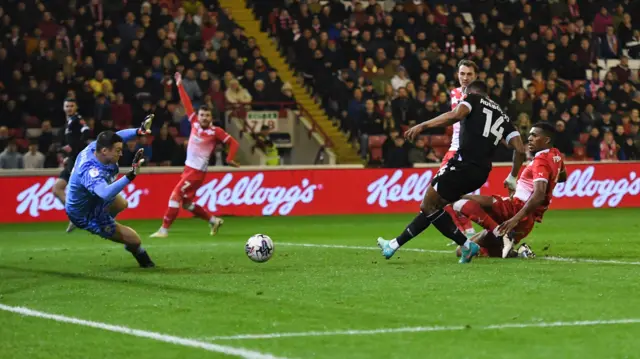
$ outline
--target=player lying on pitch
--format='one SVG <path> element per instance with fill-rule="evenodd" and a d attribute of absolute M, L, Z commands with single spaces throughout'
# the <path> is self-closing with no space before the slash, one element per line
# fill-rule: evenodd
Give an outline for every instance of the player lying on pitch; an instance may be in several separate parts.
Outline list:
<path fill-rule="evenodd" d="M 129 129 L 116 132 L 104 131 L 100 133 L 95 141 L 91 143 L 78 154 L 69 181 L 65 206 L 65 210 L 70 220 L 77 228 L 84 229 L 92 233 L 115 242 L 124 244 L 126 250 L 132 254 L 141 267 L 147 268 L 155 266 L 147 253 L 141 245 L 141 240 L 138 234 L 131 228 L 116 222 L 114 218 L 118 213 L 127 208 L 127 202 L 119 194 L 123 188 L 133 181 L 138 173 L 143 162 L 143 149 L 139 150 L 134 157 L 132 168 L 128 173 L 119 179 L 115 180 L 119 172 L 118 161 L 122 154 L 123 143 L 128 141 L 138 136 L 149 134 L 152 122 L 153 115 L 148 115 L 139 129 Z"/>
<path fill-rule="evenodd" d="M 518 178 L 515 190 L 511 197 L 468 195 L 453 204 L 454 209 L 486 229 L 471 239 L 482 247 L 479 255 L 483 256 L 507 258 L 517 256 L 516 252 L 512 250 L 514 244 L 518 243 L 528 235 L 536 222 L 540 222 L 552 199 L 552 193 L 557 183 L 565 181 L 567 176 L 562 156 L 559 150 L 553 147 L 553 139 L 556 131 L 552 124 L 544 123 L 537 123 L 532 126 L 528 139 L 528 149 L 534 157 L 521 173 Z M 527 245 L 523 252 L 530 250 Z M 497 240 L 501 235 L 503 240 Z M 458 249 L 459 256 L 462 250 Z"/>

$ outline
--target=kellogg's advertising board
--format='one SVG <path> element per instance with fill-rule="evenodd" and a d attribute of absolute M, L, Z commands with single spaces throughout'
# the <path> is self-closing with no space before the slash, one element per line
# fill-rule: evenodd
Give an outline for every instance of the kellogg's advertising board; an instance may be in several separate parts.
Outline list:
<path fill-rule="evenodd" d="M 255 216 L 389 213 L 415 213 L 429 183 L 438 169 L 432 168 L 416 169 L 317 169 L 217 172 L 209 173 L 204 184 L 196 193 L 197 203 L 218 215 Z M 640 207 L 640 163 L 608 163 L 568 165 L 568 180 L 555 188 L 551 209 L 605 208 L 612 207 Z M 56 178 L 49 176 L 31 176 L 27 177 L 0 177 L 0 185 L 3 190 L 3 202 L 0 208 L 0 223 L 48 221 L 61 221 L 67 219 L 62 204 L 56 200 L 51 191 Z M 142 174 L 121 193 L 129 202 L 129 209 L 122 213 L 119 218 L 126 219 L 161 219 L 166 209 L 170 193 L 179 179 L 180 173 Z M 509 167 L 495 167 L 485 185 L 477 193 L 507 195 L 502 183 L 509 171 Z M 182 216 L 190 215 L 183 211 Z"/>

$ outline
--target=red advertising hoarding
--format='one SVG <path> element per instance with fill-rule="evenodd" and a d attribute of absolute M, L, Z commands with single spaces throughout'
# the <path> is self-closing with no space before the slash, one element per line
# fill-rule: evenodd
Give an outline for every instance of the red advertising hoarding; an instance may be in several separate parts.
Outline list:
<path fill-rule="evenodd" d="M 197 203 L 216 214 L 246 216 L 393 213 L 414 213 L 430 181 L 436 172 L 436 168 L 417 169 L 321 169 L 213 172 L 208 175 L 204 185 L 197 192 Z M 551 209 L 562 209 L 624 207 L 640 207 L 640 165 L 636 163 L 611 163 L 607 164 L 577 164 L 568 166 L 569 174 L 567 182 L 556 186 Z M 30 176 L 26 177 L 0 177 L 0 187 L 3 193 L 0 209 L 0 223 L 51 221 L 67 220 L 63 207 L 54 197 L 51 191 L 56 178 L 49 176 Z M 166 208 L 170 193 L 179 179 L 179 173 L 141 174 L 133 184 L 128 185 L 122 193 L 129 202 L 129 209 L 122 213 L 119 218 L 126 219 L 161 219 Z M 506 194 L 502 184 L 509 171 L 509 167 L 495 167 L 486 184 L 478 191 L 482 194 Z"/>

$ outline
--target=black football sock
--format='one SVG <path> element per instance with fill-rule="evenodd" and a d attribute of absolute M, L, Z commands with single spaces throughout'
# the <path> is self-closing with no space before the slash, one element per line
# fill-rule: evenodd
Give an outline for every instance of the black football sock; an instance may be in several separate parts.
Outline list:
<path fill-rule="evenodd" d="M 395 238 L 399 247 L 403 245 L 424 231 L 432 223 L 432 219 L 437 217 L 443 210 L 439 210 L 430 215 L 426 215 L 421 211 L 406 228 L 399 236 Z"/>
<path fill-rule="evenodd" d="M 442 211 L 442 212 L 438 217 L 433 219 L 433 225 L 446 237 L 452 240 L 460 246 L 464 246 L 467 240 L 465 234 L 460 231 L 454 223 L 452 217 L 446 211 Z"/>
<path fill-rule="evenodd" d="M 131 245 L 125 245 L 125 249 L 131 253 L 134 257 L 141 267 L 145 268 L 154 267 L 155 265 L 144 248 L 140 245 L 135 246 Z"/>

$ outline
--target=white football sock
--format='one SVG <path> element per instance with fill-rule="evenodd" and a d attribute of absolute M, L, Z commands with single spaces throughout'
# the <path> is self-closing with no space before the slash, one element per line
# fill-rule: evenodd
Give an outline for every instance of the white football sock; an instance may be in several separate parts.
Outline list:
<path fill-rule="evenodd" d="M 400 247 L 396 239 L 395 238 L 389 242 L 390 247 L 395 250 L 396 250 Z"/>

